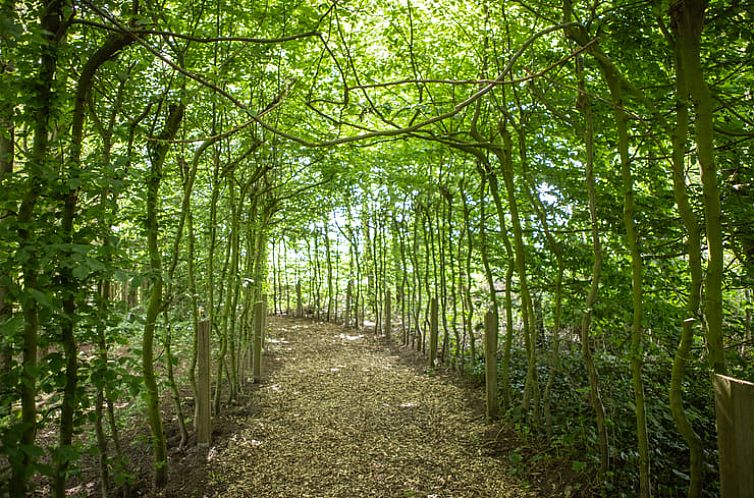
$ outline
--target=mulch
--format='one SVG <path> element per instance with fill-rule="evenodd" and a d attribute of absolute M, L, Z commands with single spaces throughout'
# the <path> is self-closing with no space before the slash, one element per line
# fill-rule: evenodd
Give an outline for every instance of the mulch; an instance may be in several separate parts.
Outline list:
<path fill-rule="evenodd" d="M 398 347 L 388 347 L 369 334 L 335 325 L 288 318 L 271 318 L 263 383 L 247 388 L 240 401 L 216 420 L 213 433 L 216 443 L 208 448 L 193 448 L 173 457 L 170 486 L 158 496 L 193 497 L 376 497 L 429 498 L 534 497 L 542 496 L 509 471 L 508 464 L 490 446 L 490 427 L 469 400 L 483 394 L 459 383 L 450 382 L 444 376 L 427 373 L 401 355 Z"/>

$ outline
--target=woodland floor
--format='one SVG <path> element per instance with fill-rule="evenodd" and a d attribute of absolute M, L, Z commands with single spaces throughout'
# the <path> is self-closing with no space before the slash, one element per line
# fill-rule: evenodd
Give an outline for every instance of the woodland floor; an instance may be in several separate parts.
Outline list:
<path fill-rule="evenodd" d="M 150 490 L 151 458 L 147 433 L 142 423 L 129 424 L 122 434 L 129 468 L 137 478 L 130 490 L 130 497 L 177 498 L 207 497 L 352 498 L 576 498 L 596 495 L 588 472 L 573 472 L 568 456 L 531 437 L 525 441 L 507 425 L 484 423 L 484 387 L 443 367 L 428 374 L 424 357 L 419 353 L 363 331 L 302 319 L 270 317 L 262 383 L 247 385 L 241 395 L 213 420 L 213 445 L 199 448 L 192 439 L 186 448 L 179 448 L 177 424 L 167 392 L 162 402 L 170 461 L 169 485 L 157 495 Z M 79 464 L 80 473 L 70 481 L 68 496 L 99 496 L 95 455 L 85 454 Z M 33 496 L 50 497 L 49 483 L 41 481 Z M 55 441 L 53 430 L 41 434 L 41 444 L 53 448 Z M 194 410 L 189 402 L 183 412 Z"/>
<path fill-rule="evenodd" d="M 224 433 L 209 450 L 196 447 L 173 462 L 170 486 L 161 496 L 286 497 L 420 497 L 424 498 L 457 497 L 543 497 L 511 474 L 503 457 L 488 443 L 500 429 L 485 424 L 480 408 L 481 392 L 450 381 L 442 375 L 428 375 L 396 347 L 389 348 L 369 335 L 337 326 L 287 318 L 270 318 L 264 381 L 246 390 L 243 402 L 231 408 L 214 431 Z"/>

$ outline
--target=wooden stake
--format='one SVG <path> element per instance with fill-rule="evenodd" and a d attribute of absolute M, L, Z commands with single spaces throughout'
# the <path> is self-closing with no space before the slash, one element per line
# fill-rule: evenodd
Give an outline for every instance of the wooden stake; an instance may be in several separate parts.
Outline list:
<path fill-rule="evenodd" d="M 388 341 L 391 339 L 392 318 L 391 299 L 391 291 L 389 287 L 386 291 L 385 302 L 385 325 L 384 323 L 385 331 L 385 336 Z"/>
<path fill-rule="evenodd" d="M 492 311 L 488 311 L 485 315 L 484 326 L 485 324 L 485 369 L 486 373 L 485 377 L 486 393 L 486 413 L 488 420 L 496 420 L 499 416 L 499 404 L 497 396 L 497 338 L 498 340 L 497 328 L 498 324 Z"/>
<path fill-rule="evenodd" d="M 299 319 L 304 316 L 302 296 L 301 284 L 299 280 L 296 284 L 297 307 L 296 311 L 296 315 Z"/>
<path fill-rule="evenodd" d="M 353 285 L 350 279 L 347 284 L 346 294 L 345 311 L 344 324 L 346 327 L 350 327 L 351 317 L 352 298 L 352 294 L 353 290 L 352 289 Z"/>
<path fill-rule="evenodd" d="M 211 418 L 210 385 L 210 326 L 209 321 L 203 321 L 199 323 L 198 332 L 198 349 L 197 354 L 198 358 L 197 393 L 197 408 L 196 412 L 197 416 L 197 444 L 201 446 L 209 445 L 211 441 Z"/>
<path fill-rule="evenodd" d="M 268 297 L 266 293 L 261 294 L 261 300 L 263 304 L 262 317 L 262 349 L 264 350 L 266 342 L 267 318 L 267 307 Z"/>
<path fill-rule="evenodd" d="M 253 362 L 252 360 L 253 382 L 256 383 L 261 382 L 261 369 L 262 347 L 262 341 L 264 322 L 264 303 L 260 301 L 254 305 L 254 331 L 252 340 Z"/>
<path fill-rule="evenodd" d="M 734 378 L 716 374 L 713 378 L 714 385 L 718 442 L 721 498 L 748 498 L 754 496 L 754 384 Z"/>
<path fill-rule="evenodd" d="M 429 370 L 434 370 L 437 359 L 438 339 L 438 302 L 436 297 L 432 297 L 430 304 L 430 333 L 429 356 Z"/>

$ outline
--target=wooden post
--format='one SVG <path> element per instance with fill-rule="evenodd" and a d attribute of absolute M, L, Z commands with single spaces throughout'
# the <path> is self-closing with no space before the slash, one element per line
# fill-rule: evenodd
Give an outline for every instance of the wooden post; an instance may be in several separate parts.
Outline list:
<path fill-rule="evenodd" d="M 299 280 L 296 284 L 297 307 L 296 312 L 296 316 L 300 318 L 304 316 L 302 296 L 301 284 Z"/>
<path fill-rule="evenodd" d="M 405 301 L 406 297 L 403 293 L 403 287 L 398 287 L 396 290 L 396 300 L 400 303 L 401 313 L 401 344 L 405 345 L 408 344 L 408 337 L 406 329 L 406 305 Z"/>
<path fill-rule="evenodd" d="M 429 368 L 430 370 L 434 369 L 437 360 L 438 338 L 438 302 L 436 297 L 433 297 L 430 302 L 430 333 L 429 356 Z"/>
<path fill-rule="evenodd" d="M 351 318 L 352 296 L 353 288 L 353 284 L 350 279 L 347 284 L 346 295 L 345 307 L 344 320 L 344 324 L 346 327 L 350 327 Z"/>
<path fill-rule="evenodd" d="M 261 300 L 263 304 L 262 317 L 262 349 L 264 350 L 266 342 L 267 318 L 267 307 L 268 297 L 266 293 L 261 294 Z M 273 310 L 274 313 L 274 307 Z"/>
<path fill-rule="evenodd" d="M 385 333 L 386 340 L 390 341 L 391 337 L 392 320 L 391 297 L 391 291 L 388 287 L 386 291 L 385 302 L 385 321 L 384 325 Z"/>
<path fill-rule="evenodd" d="M 498 326 L 494 313 L 490 310 L 485 315 L 484 323 L 485 327 L 485 365 L 486 405 L 486 413 L 488 420 L 496 420 L 499 416 L 499 404 L 497 396 L 497 352 Z"/>
<path fill-rule="evenodd" d="M 247 383 L 250 377 L 252 381 L 254 380 L 251 377 L 253 374 L 254 352 L 254 342 L 255 316 L 254 317 L 255 310 L 255 305 L 252 305 L 251 316 L 250 329 L 248 339 L 246 346 L 246 353 L 245 357 L 246 369 L 247 373 L 244 379 Z"/>
<path fill-rule="evenodd" d="M 253 382 L 257 383 L 261 382 L 261 369 L 262 347 L 262 341 L 264 322 L 264 303 L 260 301 L 254 305 L 254 329 L 252 343 L 253 358 L 252 362 Z"/>
<path fill-rule="evenodd" d="M 741 380 L 721 375 L 715 374 L 713 380 L 715 395 L 716 416 L 718 440 L 721 498 L 747 498 L 754 497 L 754 384 Z"/>
<path fill-rule="evenodd" d="M 210 374 L 210 326 L 209 321 L 201 321 L 198 328 L 197 353 L 198 366 L 197 385 L 197 408 L 196 413 L 197 419 L 196 423 L 197 431 L 197 444 L 201 446 L 209 445 L 211 441 L 211 419 Z"/>

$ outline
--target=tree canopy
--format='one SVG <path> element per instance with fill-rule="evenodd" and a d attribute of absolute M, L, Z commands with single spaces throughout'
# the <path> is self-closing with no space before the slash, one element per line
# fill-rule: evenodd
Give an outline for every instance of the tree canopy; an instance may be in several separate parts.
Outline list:
<path fill-rule="evenodd" d="M 0 19 L 0 435 L 0 489 L 18 497 L 44 482 L 59 497 L 79 471 L 82 454 L 97 455 L 102 496 L 135 482 L 123 434 L 134 419 L 149 427 L 155 487 L 165 486 L 169 472 L 163 410 L 169 404 L 177 415 L 181 447 L 192 443 L 199 328 L 209 323 L 213 364 L 213 414 L 241 395 L 252 360 L 255 303 L 264 300 L 273 314 L 304 314 L 353 327 L 371 327 L 391 340 L 428 354 L 428 369 L 447 368 L 488 382 L 487 413 L 569 455 L 575 471 L 591 475 L 608 496 L 717 496 L 719 491 L 712 373 L 752 380 L 752 291 L 754 287 L 754 70 L 754 4 L 748 1 L 656 0 L 635 2 L 339 1 L 318 3 L 304 0 L 166 2 L 63 0 L 3 1 Z"/>

